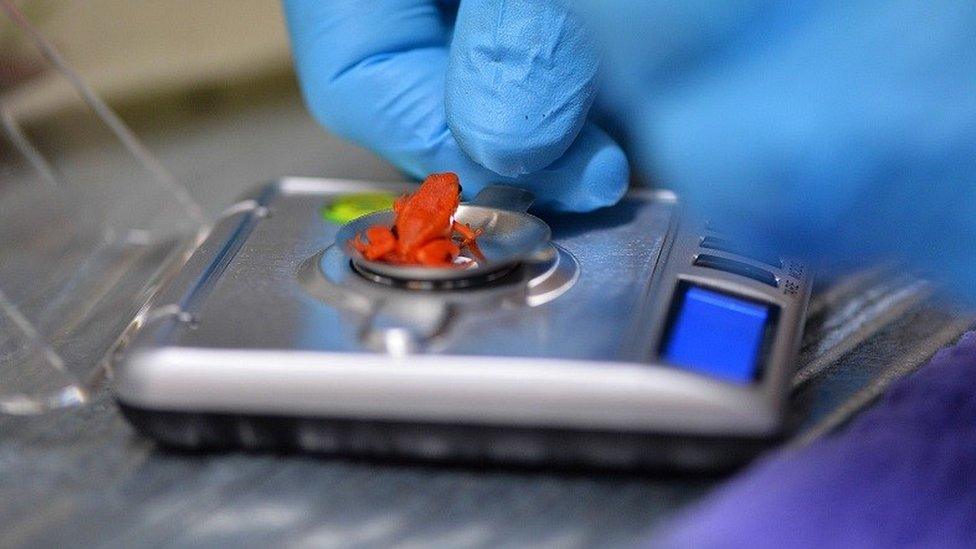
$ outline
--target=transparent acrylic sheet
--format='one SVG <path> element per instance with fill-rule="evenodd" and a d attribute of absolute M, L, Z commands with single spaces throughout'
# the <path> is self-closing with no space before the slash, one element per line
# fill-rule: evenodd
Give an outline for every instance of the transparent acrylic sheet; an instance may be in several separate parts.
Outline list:
<path fill-rule="evenodd" d="M 22 2 L 0 0 L 0 65 L 0 413 L 28 414 L 82 403 L 103 378 L 113 346 L 139 312 L 167 268 L 186 255 L 205 224 L 203 213 L 184 187 L 167 172 L 91 90 L 20 9 Z"/>

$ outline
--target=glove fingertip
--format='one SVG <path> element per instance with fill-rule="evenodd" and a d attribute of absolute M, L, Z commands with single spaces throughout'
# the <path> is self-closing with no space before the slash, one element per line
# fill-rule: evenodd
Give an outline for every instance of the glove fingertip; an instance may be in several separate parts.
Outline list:
<path fill-rule="evenodd" d="M 545 209 L 568 212 L 586 212 L 615 205 L 623 198 L 628 189 L 630 168 L 628 161 L 622 149 L 606 134 L 594 125 L 588 123 L 565 155 L 544 172 L 553 171 L 564 175 L 563 180 L 551 181 L 546 187 L 547 193 L 545 201 L 540 205 Z"/>
<path fill-rule="evenodd" d="M 624 153 L 620 147 L 611 141 L 610 145 L 602 147 L 594 156 L 583 172 L 583 180 L 588 181 L 589 199 L 583 208 L 579 211 L 586 211 L 614 205 L 620 201 L 627 192 L 629 177 L 629 165 Z"/>

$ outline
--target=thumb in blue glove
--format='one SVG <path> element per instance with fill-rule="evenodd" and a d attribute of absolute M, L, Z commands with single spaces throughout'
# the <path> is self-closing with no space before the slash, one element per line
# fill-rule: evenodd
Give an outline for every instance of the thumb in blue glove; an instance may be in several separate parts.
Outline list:
<path fill-rule="evenodd" d="M 587 119 L 594 95 L 598 59 L 579 20 L 560 2 L 467 0 L 459 5 L 431 0 L 398 0 L 384 2 L 285 0 L 284 5 L 303 93 L 313 115 L 329 129 L 373 150 L 417 178 L 438 171 L 457 171 L 468 197 L 492 182 L 520 186 L 535 192 L 540 206 L 556 210 L 585 211 L 616 203 L 627 189 L 628 167 L 622 151 L 607 134 Z"/>

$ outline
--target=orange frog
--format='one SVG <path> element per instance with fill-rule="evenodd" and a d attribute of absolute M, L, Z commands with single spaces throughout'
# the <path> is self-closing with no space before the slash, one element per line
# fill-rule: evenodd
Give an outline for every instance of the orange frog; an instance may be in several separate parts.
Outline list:
<path fill-rule="evenodd" d="M 461 189 L 457 175 L 450 172 L 430 174 L 415 193 L 401 197 L 394 204 L 395 220 L 392 228 L 376 224 L 365 231 L 366 242 L 362 238 L 363 234 L 357 234 L 350 244 L 368 260 L 407 265 L 417 265 L 435 267 L 454 267 L 462 250 L 467 248 L 472 256 L 481 261 L 486 260 L 475 241 L 482 232 L 454 220 L 453 216 L 460 202 Z"/>

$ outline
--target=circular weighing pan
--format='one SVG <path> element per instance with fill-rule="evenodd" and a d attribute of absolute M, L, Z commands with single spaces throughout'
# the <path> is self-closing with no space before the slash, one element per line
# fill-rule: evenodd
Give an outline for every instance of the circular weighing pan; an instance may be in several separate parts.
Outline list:
<path fill-rule="evenodd" d="M 366 259 L 349 243 L 355 236 L 376 224 L 393 226 L 394 212 L 389 209 L 358 218 L 344 225 L 337 234 L 336 242 L 355 265 L 373 273 L 399 280 L 416 281 L 446 281 L 487 275 L 504 268 L 509 268 L 523 261 L 531 260 L 538 254 L 547 252 L 547 244 L 551 237 L 551 231 L 546 223 L 530 214 L 491 207 L 468 204 L 461 204 L 455 213 L 455 220 L 467 224 L 475 229 L 483 229 L 483 233 L 478 239 L 478 244 L 487 259 L 483 262 L 474 261 L 471 265 L 451 268 L 395 265 Z"/>

